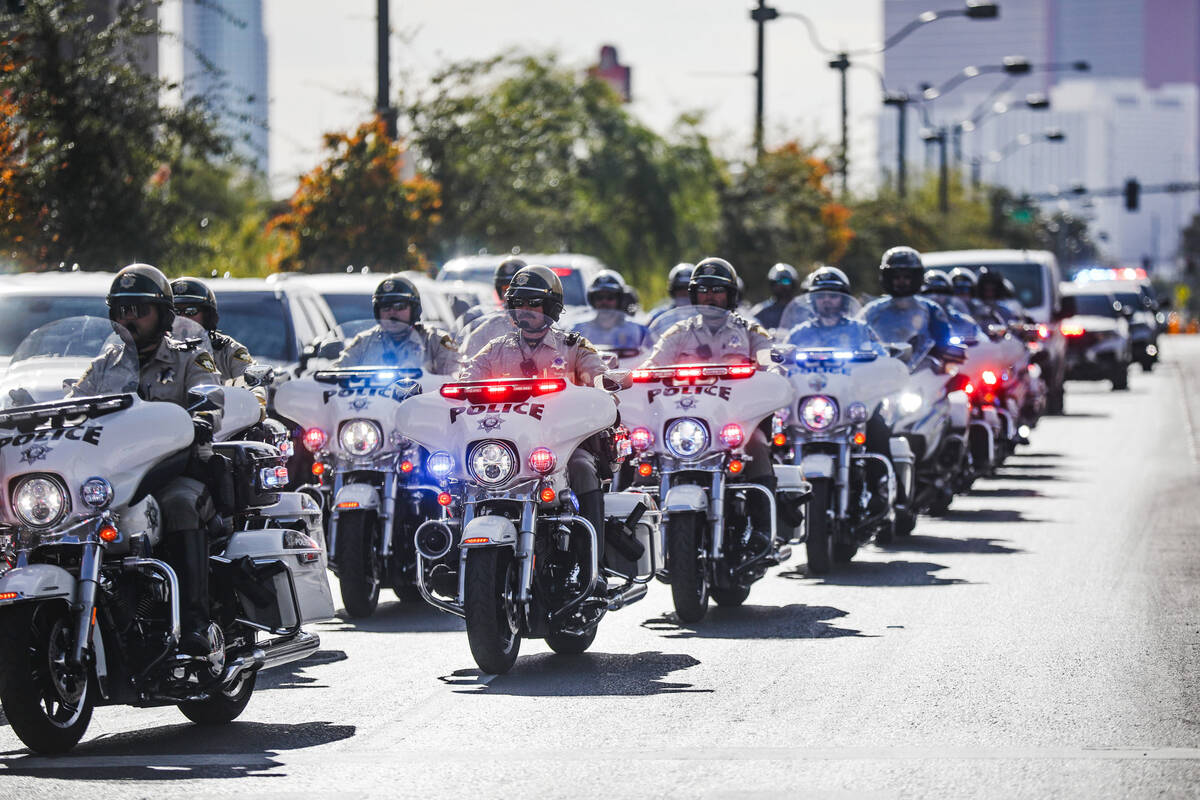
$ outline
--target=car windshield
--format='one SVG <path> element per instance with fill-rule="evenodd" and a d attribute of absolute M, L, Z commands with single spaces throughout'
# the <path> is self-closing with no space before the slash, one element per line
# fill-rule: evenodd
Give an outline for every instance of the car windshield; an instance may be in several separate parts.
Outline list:
<path fill-rule="evenodd" d="M 0 380 L 0 406 L 8 408 L 61 399 L 68 390 L 78 397 L 137 391 L 139 363 L 133 340 L 125 329 L 105 318 L 77 316 L 53 321 L 34 330 L 15 348 L 9 369 Z"/>
<path fill-rule="evenodd" d="M 330 308 L 338 324 L 358 320 L 372 313 L 372 295 L 368 293 L 327 293 L 321 295 Z"/>
<path fill-rule="evenodd" d="M 570 306 L 586 306 L 586 294 L 582 274 L 578 269 L 566 266 L 555 266 L 552 262 L 547 264 L 559 278 L 563 286 L 564 304 Z M 437 278 L 442 281 L 451 280 L 476 281 L 490 284 L 494 281 L 495 266 L 480 266 L 456 268 L 451 271 L 443 271 Z"/>
<path fill-rule="evenodd" d="M 1044 302 L 1043 281 L 1044 267 L 1036 263 L 1005 263 L 1003 264 L 989 264 L 985 265 L 989 271 L 998 273 L 1012 282 L 1016 292 L 1016 297 L 1025 308 L 1033 308 L 1041 306 Z M 972 269 L 978 269 L 973 264 Z"/>
<path fill-rule="evenodd" d="M 47 296 L 24 294 L 0 296 L 0 356 L 9 356 L 29 333 L 50 322 L 69 317 L 84 316 L 107 317 L 107 309 L 103 295 L 80 296 Z"/>
<path fill-rule="evenodd" d="M 1074 295 L 1076 314 L 1080 315 L 1097 316 L 1114 318 L 1119 315 L 1113 306 L 1113 298 L 1108 295 L 1086 294 Z"/>
<path fill-rule="evenodd" d="M 297 356 L 292 325 L 282 298 L 271 291 L 218 293 L 219 329 L 243 344 L 256 359 L 283 362 L 295 361 Z"/>

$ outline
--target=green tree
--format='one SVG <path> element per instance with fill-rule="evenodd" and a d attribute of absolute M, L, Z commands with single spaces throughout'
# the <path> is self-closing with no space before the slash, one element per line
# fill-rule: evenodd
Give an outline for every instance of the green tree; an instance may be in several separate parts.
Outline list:
<path fill-rule="evenodd" d="M 158 101 L 165 82 L 139 71 L 126 57 L 143 37 L 157 36 L 157 25 L 139 16 L 141 3 L 121 4 L 113 24 L 96 31 L 83 0 L 28 0 L 22 13 L 0 15 L 0 92 L 7 104 L 0 111 L 0 176 L 0 249 L 25 268 L 40 269 L 62 261 L 109 267 L 135 260 L 158 261 L 171 256 L 173 228 L 191 213 L 161 176 L 179 171 L 185 162 L 227 153 L 228 142 L 215 132 L 202 101 L 195 101 L 182 108 L 163 108 Z M 21 132 L 17 141 L 3 142 L 5 125 Z"/>

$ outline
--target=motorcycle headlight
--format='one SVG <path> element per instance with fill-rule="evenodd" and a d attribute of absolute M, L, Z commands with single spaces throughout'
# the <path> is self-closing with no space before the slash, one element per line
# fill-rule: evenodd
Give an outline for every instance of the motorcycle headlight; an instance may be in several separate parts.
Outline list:
<path fill-rule="evenodd" d="M 919 394 L 912 392 L 903 392 L 899 398 L 899 406 L 902 413 L 907 414 L 912 414 L 921 408 L 922 403 L 922 399 Z"/>
<path fill-rule="evenodd" d="M 444 479 L 453 471 L 454 465 L 454 459 L 448 452 L 442 451 L 435 451 L 430 455 L 426 461 L 426 469 L 431 476 L 438 480 Z"/>
<path fill-rule="evenodd" d="M 866 421 L 868 417 L 868 410 L 866 404 L 859 402 L 855 402 L 848 407 L 847 412 L 849 419 L 855 423 L 861 423 Z"/>
<path fill-rule="evenodd" d="M 698 420 L 691 418 L 682 418 L 672 422 L 665 431 L 666 444 L 671 453 L 681 459 L 689 459 L 694 458 L 702 453 L 707 449 L 709 442 L 709 434 L 705 425 Z"/>
<path fill-rule="evenodd" d="M 382 433 L 380 427 L 373 421 L 361 419 L 356 419 L 345 422 L 339 432 L 339 444 L 343 449 L 356 456 L 367 456 L 379 449 L 382 439 Z"/>
<path fill-rule="evenodd" d="M 106 480 L 100 477 L 91 477 L 81 485 L 80 495 L 83 502 L 90 507 L 100 509 L 105 507 L 113 500 L 113 490 L 111 484 Z"/>
<path fill-rule="evenodd" d="M 518 462 L 515 451 L 505 443 L 497 441 L 485 441 L 479 443 L 473 448 L 469 457 L 469 465 L 471 474 L 474 479 L 485 486 L 497 486 L 503 484 L 513 477 L 517 469 Z"/>
<path fill-rule="evenodd" d="M 53 525 L 61 519 L 68 509 L 66 492 L 58 482 L 47 476 L 31 476 L 23 479 L 18 483 L 13 494 L 12 503 L 14 511 L 20 520 L 31 527 L 42 528 Z"/>
<path fill-rule="evenodd" d="M 803 399 L 798 410 L 799 417 L 803 424 L 811 431 L 818 432 L 829 429 L 836 421 L 838 412 L 836 403 L 829 397 L 818 395 Z"/>

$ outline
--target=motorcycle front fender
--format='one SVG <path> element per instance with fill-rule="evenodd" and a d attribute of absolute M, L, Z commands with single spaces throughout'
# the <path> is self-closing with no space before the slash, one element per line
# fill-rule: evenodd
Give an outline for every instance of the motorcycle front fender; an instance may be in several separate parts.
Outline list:
<path fill-rule="evenodd" d="M 818 453 L 803 454 L 800 466 L 805 480 L 825 478 L 831 479 L 835 478 L 835 470 L 834 457 L 828 454 Z"/>
<path fill-rule="evenodd" d="M 0 599 L 0 608 L 26 602 L 62 598 L 72 605 L 76 602 L 76 578 L 64 569 L 50 564 L 34 564 L 12 569 L 0 576 L 0 597 L 15 595 L 6 599 Z"/>
<path fill-rule="evenodd" d="M 680 512 L 706 512 L 709 506 L 707 493 L 704 488 L 691 484 L 678 484 L 669 488 L 663 501 L 663 511 L 667 513 Z"/>
<path fill-rule="evenodd" d="M 516 547 L 518 532 L 512 520 L 500 515 L 477 516 L 470 520 L 465 527 L 462 533 L 460 546 L 465 549 L 471 549 L 498 546 Z"/>
<path fill-rule="evenodd" d="M 350 483 L 342 486 L 334 499 L 334 506 L 335 516 L 339 511 L 358 510 L 378 510 L 380 505 L 379 490 L 374 486 L 367 483 Z"/>

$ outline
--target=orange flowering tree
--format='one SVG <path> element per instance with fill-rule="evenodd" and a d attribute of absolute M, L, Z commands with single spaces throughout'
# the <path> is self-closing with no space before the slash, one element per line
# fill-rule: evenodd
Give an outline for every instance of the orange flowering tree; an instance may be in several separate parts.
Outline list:
<path fill-rule="evenodd" d="M 303 176 L 285 211 L 270 220 L 266 231 L 279 235 L 280 244 L 272 256 L 273 265 L 280 270 L 318 272 L 338 271 L 349 265 L 368 266 L 375 270 L 428 269 L 427 255 L 433 233 L 442 220 L 440 184 L 420 175 L 404 178 L 403 167 L 408 156 L 403 144 L 389 138 L 383 121 L 379 117 L 358 127 L 353 133 L 332 133 L 325 136 L 326 160 Z"/>

